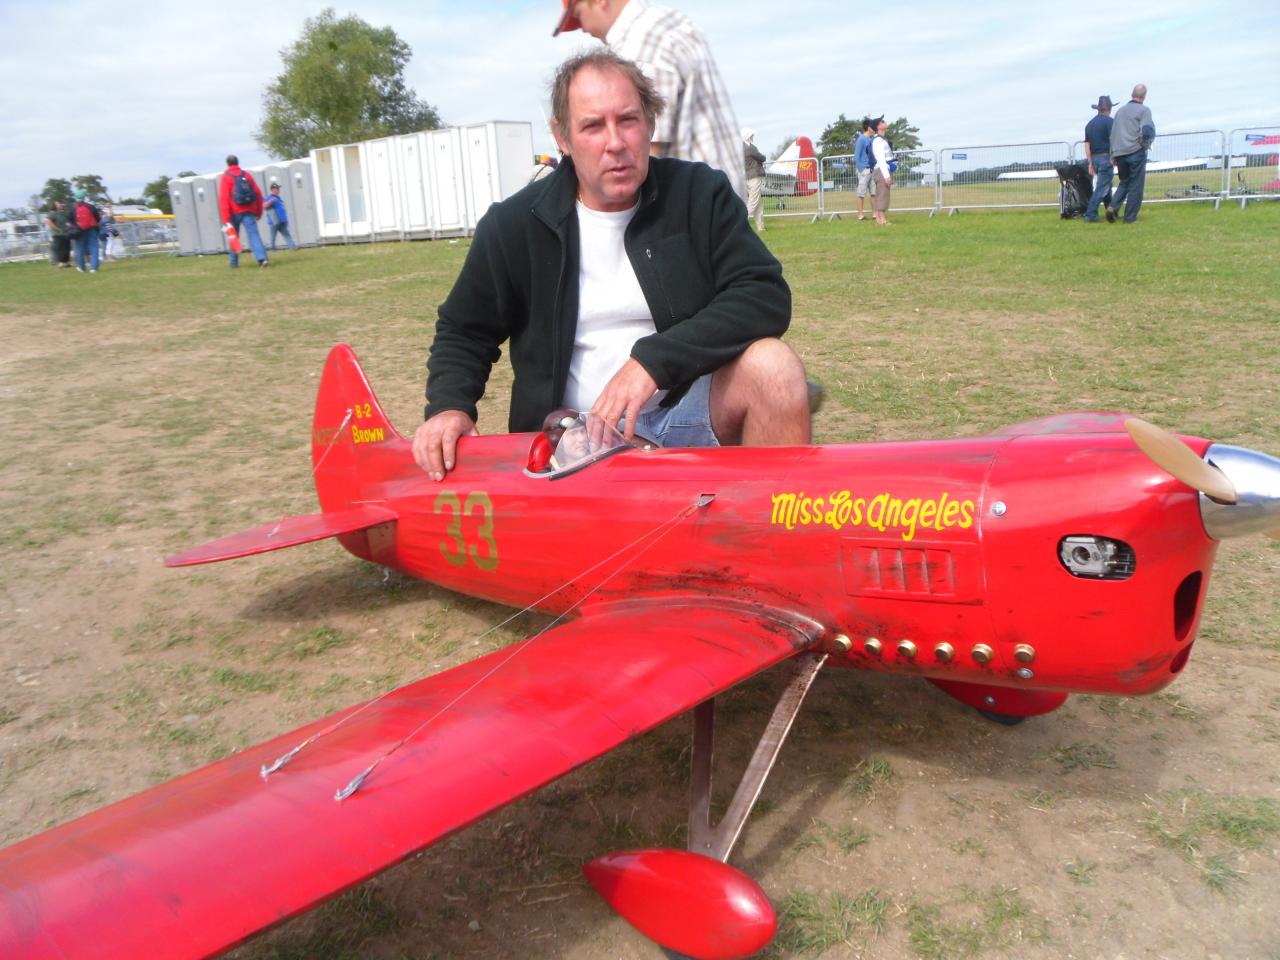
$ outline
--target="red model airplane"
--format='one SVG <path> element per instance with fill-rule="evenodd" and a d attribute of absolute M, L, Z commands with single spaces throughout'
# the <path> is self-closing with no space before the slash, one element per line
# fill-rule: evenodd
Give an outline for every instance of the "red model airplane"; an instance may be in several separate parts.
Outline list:
<path fill-rule="evenodd" d="M 1219 538 L 1280 529 L 1280 461 L 1251 451 L 1173 435 L 1115 414 L 1074 414 L 1031 421 L 976 439 L 781 448 L 659 449 L 600 442 L 571 419 L 543 433 L 465 438 L 457 467 L 442 484 L 429 481 L 386 418 L 348 346 L 331 352 L 320 386 L 313 431 L 314 472 L 322 513 L 279 521 L 169 558 L 172 567 L 228 559 L 334 536 L 355 555 L 471 595 L 555 615 L 551 626 L 524 641 L 376 698 L 0 851 L 0 956 L 26 958 L 207 957 L 324 900 L 691 707 L 696 707 L 688 852 L 645 850 L 606 855 L 584 868 L 593 884 L 631 923 L 665 947 L 696 957 L 742 957 L 766 945 L 776 919 L 758 885 L 725 863 L 807 689 L 823 663 L 914 675 L 1004 722 L 1053 710 L 1072 692 L 1142 695 L 1165 687 L 1188 663 Z M 782 660 L 795 670 L 729 809 L 715 828 L 708 820 L 714 696 Z"/>

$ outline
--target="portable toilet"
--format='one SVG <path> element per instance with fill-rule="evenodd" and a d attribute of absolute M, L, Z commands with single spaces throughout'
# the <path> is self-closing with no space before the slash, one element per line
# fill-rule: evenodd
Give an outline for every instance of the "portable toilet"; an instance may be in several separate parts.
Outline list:
<path fill-rule="evenodd" d="M 404 233 L 401 222 L 400 196 L 402 192 L 394 138 L 377 138 L 362 143 L 369 212 L 370 232 L 373 239 L 404 239 Z"/>
<path fill-rule="evenodd" d="M 318 226 L 321 243 L 346 240 L 339 170 L 339 146 L 312 149 L 310 155 L 313 166 L 313 182 L 315 201 L 319 213 Z"/>
<path fill-rule="evenodd" d="M 169 180 L 168 189 L 178 240 L 178 255 L 183 256 L 200 254 L 204 252 L 202 248 L 197 213 L 192 192 L 191 177 Z"/>
<path fill-rule="evenodd" d="M 305 159 L 270 163 L 263 168 L 259 181 L 265 197 L 269 196 L 271 185 L 276 184 L 280 186 L 280 195 L 286 210 L 290 235 L 298 246 L 315 245 L 319 242 L 318 224 L 316 220 L 314 191 L 309 174 L 311 162 Z M 268 214 L 264 211 L 262 233 L 263 241 L 270 245 L 271 229 Z"/>
<path fill-rule="evenodd" d="M 280 164 L 284 169 L 289 192 L 288 207 L 291 234 L 298 246 L 313 246 L 320 243 L 319 223 L 313 179 L 314 166 L 310 160 L 304 158 L 287 161 Z"/>
<path fill-rule="evenodd" d="M 491 205 L 512 195 L 528 184 L 533 156 L 532 126 L 526 122 L 493 121 L 464 127 L 464 147 L 467 193 L 469 204 L 468 226 L 472 229 Z"/>
<path fill-rule="evenodd" d="M 433 235 L 430 181 L 430 162 L 426 131 L 398 136 L 394 140 L 400 179 L 400 212 L 402 229 L 406 237 L 428 237 Z"/>
<path fill-rule="evenodd" d="M 462 134 L 458 127 L 430 131 L 425 134 L 428 148 L 423 155 L 424 162 L 429 161 L 430 198 L 434 215 L 432 219 L 433 236 L 455 236 L 468 234 L 468 211 L 465 176 L 463 170 Z"/>
<path fill-rule="evenodd" d="M 339 191 L 345 236 L 349 239 L 372 238 L 372 223 L 369 199 L 366 147 L 364 143 L 340 145 L 337 149 L 337 164 Z"/>
<path fill-rule="evenodd" d="M 207 254 L 223 253 L 226 249 L 218 200 L 218 192 L 221 173 L 194 176 L 190 179 L 200 238 L 201 252 Z"/>

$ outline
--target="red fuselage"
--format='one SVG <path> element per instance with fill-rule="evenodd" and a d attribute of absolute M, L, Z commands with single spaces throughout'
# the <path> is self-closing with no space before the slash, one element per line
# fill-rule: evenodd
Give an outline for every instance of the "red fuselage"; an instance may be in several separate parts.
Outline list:
<path fill-rule="evenodd" d="M 1217 544 L 1203 531 L 1196 493 L 1164 473 L 1135 448 L 1125 433 L 992 435 L 976 439 L 795 448 L 625 451 L 553 481 L 525 473 L 529 435 L 464 439 L 457 468 L 439 485 L 426 479 L 397 439 L 370 453 L 360 500 L 389 507 L 400 516 L 394 531 L 375 529 L 341 537 L 352 553 L 455 590 L 514 606 L 554 611 L 638 596 L 713 596 L 800 613 L 853 643 L 836 662 L 939 679 L 1022 689 L 1129 694 L 1151 693 L 1169 683 L 1187 661 Z M 1074 576 L 1059 559 L 1059 541 L 1073 535 L 1101 535 L 1132 546 L 1137 563 L 1127 580 L 1103 580 Z M 707 493 L 715 498 L 672 526 L 663 526 Z M 350 504 L 324 502 L 326 511 Z"/>

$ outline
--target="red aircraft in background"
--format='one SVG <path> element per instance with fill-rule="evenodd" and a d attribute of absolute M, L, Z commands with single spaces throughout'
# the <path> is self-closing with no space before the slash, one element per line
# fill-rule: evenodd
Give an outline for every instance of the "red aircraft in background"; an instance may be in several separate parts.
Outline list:
<path fill-rule="evenodd" d="M 1118 414 L 1086 413 L 1044 418 L 971 439 L 778 448 L 661 449 L 602 439 L 593 425 L 569 418 L 540 433 L 464 438 L 458 466 L 443 483 L 430 482 L 386 418 L 349 347 L 337 346 L 323 372 L 313 426 L 313 463 L 321 513 L 282 520 L 169 558 L 171 567 L 224 560 L 335 536 L 352 554 L 457 591 L 554 616 L 550 626 L 523 641 L 373 699 L 0 851 L 0 956 L 25 958 L 206 957 L 325 900 L 680 713 L 695 707 L 689 851 L 645 850 L 607 854 L 584 868 L 595 888 L 634 926 L 670 950 L 702 958 L 745 957 L 768 944 L 777 920 L 760 887 L 726 863 L 812 680 L 824 664 L 918 676 L 999 721 L 1011 722 L 1058 708 L 1070 693 L 1147 694 L 1170 684 L 1190 658 L 1218 539 L 1280 529 L 1280 461 L 1252 451 L 1169 434 Z M 783 660 L 793 672 L 726 814 L 714 827 L 709 815 L 715 696 Z"/>
<path fill-rule="evenodd" d="M 805 136 L 799 136 L 776 159 L 766 162 L 761 194 L 768 196 L 810 196 L 816 193 L 818 184 L 817 163 L 812 140 Z"/>

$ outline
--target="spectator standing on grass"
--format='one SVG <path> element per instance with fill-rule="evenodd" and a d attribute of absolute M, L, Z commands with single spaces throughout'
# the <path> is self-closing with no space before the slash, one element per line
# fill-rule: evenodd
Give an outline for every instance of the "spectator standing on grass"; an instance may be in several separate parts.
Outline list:
<path fill-rule="evenodd" d="M 69 267 L 71 241 L 68 232 L 68 214 L 65 204 L 59 200 L 54 200 L 45 220 L 50 234 L 52 259 L 57 268 L 64 269 Z"/>
<path fill-rule="evenodd" d="M 747 199 L 738 124 L 726 89 L 702 31 L 686 15 L 669 8 L 650 4 L 647 0 L 562 0 L 565 8 L 553 34 L 581 29 L 608 45 L 618 55 L 637 64 L 654 85 L 667 106 L 652 134 L 651 155 L 703 162 L 725 173 L 738 197 Z"/>
<path fill-rule="evenodd" d="M 276 239 L 278 234 L 283 235 L 288 249 L 292 252 L 298 248 L 290 233 L 288 226 L 288 214 L 279 183 L 272 182 L 269 189 L 269 196 L 265 198 L 264 207 L 267 221 L 270 228 L 270 250 L 276 251 Z"/>
<path fill-rule="evenodd" d="M 742 134 L 744 149 L 744 163 L 747 192 L 747 211 L 749 220 L 754 219 L 758 231 L 765 231 L 761 193 L 764 175 L 765 156 L 754 144 L 755 131 L 744 127 Z"/>
<path fill-rule="evenodd" d="M 97 207 L 87 200 L 84 189 L 76 189 L 74 193 L 74 202 L 69 215 L 69 230 L 75 245 L 77 271 L 84 273 L 87 265 L 89 273 L 96 273 L 99 265 L 99 251 L 100 247 L 99 230 L 101 214 Z"/>
<path fill-rule="evenodd" d="M 892 147 L 886 137 L 887 124 L 882 116 L 876 119 L 876 133 L 872 143 L 872 150 L 875 190 L 873 202 L 873 213 L 876 223 L 881 226 L 891 225 L 887 218 L 894 170 L 896 166 Z"/>
<path fill-rule="evenodd" d="M 103 208 L 98 230 L 100 246 L 100 257 L 103 262 L 110 262 L 114 260 L 111 244 L 113 234 L 118 235 L 118 231 L 115 227 L 113 208 L 108 202 Z"/>
<path fill-rule="evenodd" d="M 871 193 L 874 164 L 872 153 L 872 143 L 876 133 L 875 122 L 869 117 L 863 117 L 862 129 L 856 140 L 854 148 L 855 169 L 857 178 L 856 190 L 857 221 L 865 221 L 865 199 Z"/>
<path fill-rule="evenodd" d="M 1136 221 L 1142 203 L 1145 180 L 1147 153 L 1155 138 L 1155 128 L 1151 112 L 1145 105 L 1147 87 L 1139 82 L 1133 89 L 1130 101 L 1120 108 L 1115 115 L 1110 142 L 1111 159 L 1119 176 L 1119 184 L 1113 196 L 1112 203 L 1106 207 L 1106 220 L 1114 223 L 1123 205 L 1123 222 L 1130 224 Z"/>
<path fill-rule="evenodd" d="M 1098 113 L 1085 125 L 1084 146 L 1089 174 L 1096 177 L 1093 191 L 1084 215 L 1086 222 L 1098 222 L 1098 211 L 1100 206 L 1104 208 L 1110 205 L 1112 183 L 1114 170 L 1110 155 L 1110 141 L 1114 121 L 1110 114 L 1113 103 L 1109 96 L 1103 95 L 1093 107 Z"/>
<path fill-rule="evenodd" d="M 257 222 L 263 212 L 263 197 L 259 187 L 250 173 L 240 168 L 236 155 L 228 155 L 226 159 L 227 167 L 219 181 L 219 207 L 225 235 L 229 230 L 237 234 L 243 226 L 248 238 L 252 252 L 260 267 L 268 267 L 267 254 L 258 230 Z M 238 268 L 239 255 L 228 242 L 229 267 Z"/>

